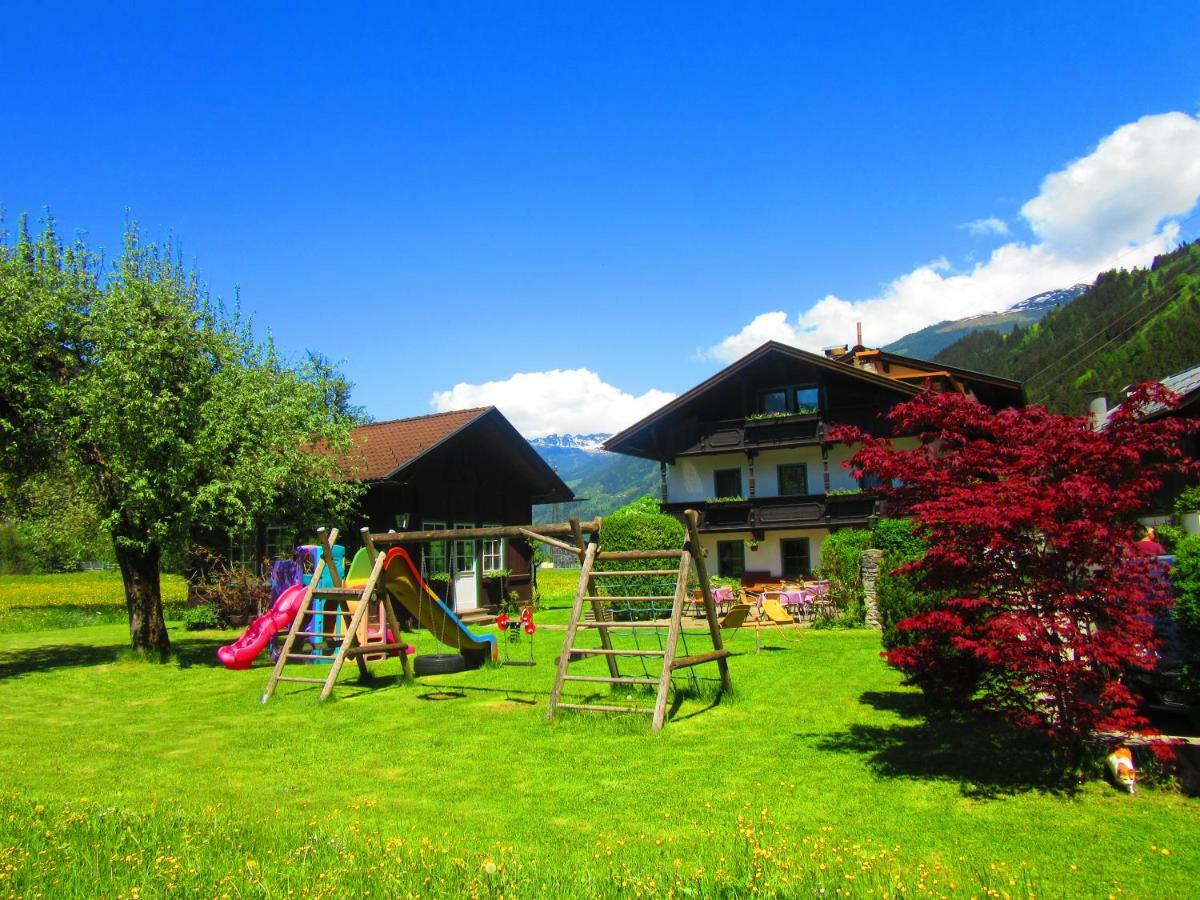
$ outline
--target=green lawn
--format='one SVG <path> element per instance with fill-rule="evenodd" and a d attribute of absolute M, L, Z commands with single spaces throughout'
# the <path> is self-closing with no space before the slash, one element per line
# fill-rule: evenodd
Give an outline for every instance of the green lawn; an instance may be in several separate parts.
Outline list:
<path fill-rule="evenodd" d="M 335 702 L 319 705 L 307 685 L 285 685 L 265 707 L 258 702 L 269 669 L 229 672 L 215 665 L 214 650 L 234 634 L 171 632 L 179 651 L 177 663 L 160 667 L 124 655 L 125 627 L 116 624 L 0 634 L 0 895 L 154 896 L 176 891 L 235 896 L 322 894 L 529 896 L 589 894 L 664 896 L 820 893 L 1190 896 L 1200 876 L 1197 802 L 1150 786 L 1132 799 L 1095 780 L 1071 796 L 1043 771 L 1036 756 L 990 727 L 926 719 L 920 701 L 878 658 L 878 636 L 867 632 L 767 633 L 758 655 L 749 632 L 733 638 L 735 698 L 714 705 L 705 689 L 682 701 L 663 733 L 650 734 L 644 719 L 572 716 L 543 723 L 561 631 L 538 632 L 534 668 L 494 668 L 400 684 L 395 660 L 383 664 L 374 690 L 358 686 L 349 666 Z M 419 651 L 436 649 L 422 636 Z"/>

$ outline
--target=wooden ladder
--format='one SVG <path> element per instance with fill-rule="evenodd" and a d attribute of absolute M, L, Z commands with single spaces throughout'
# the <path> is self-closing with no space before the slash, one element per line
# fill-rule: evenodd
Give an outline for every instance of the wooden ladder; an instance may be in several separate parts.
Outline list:
<path fill-rule="evenodd" d="M 636 713 L 652 715 L 652 730 L 659 731 L 665 722 L 672 675 L 676 670 L 709 662 L 718 663 L 722 692 L 732 690 L 727 660 L 731 653 L 724 647 L 699 537 L 696 512 L 686 512 L 687 534 L 682 550 L 600 552 L 595 536 L 584 548 L 581 534 L 576 530 L 575 539 L 582 553 L 580 578 L 556 673 L 546 720 L 552 720 L 559 709 L 614 713 Z M 661 650 L 624 649 L 613 647 L 610 629 L 662 628 L 657 622 L 613 621 L 605 604 L 629 601 L 666 599 L 662 597 L 602 595 L 596 587 L 596 579 L 612 577 L 672 576 L 676 579 L 666 638 Z M 560 700 L 565 682 L 578 682 L 636 686 L 657 686 L 654 708 L 584 703 L 568 703 Z M 682 627 L 682 613 L 688 594 L 687 585 L 693 564 L 699 579 L 713 650 L 677 658 L 676 649 Z M 618 661 L 622 657 L 662 658 L 662 669 L 658 677 L 632 677 L 621 674 Z M 634 561 L 679 560 L 676 569 L 613 571 L 594 570 L 596 562 L 606 560 Z M 575 659 L 600 656 L 607 661 L 609 676 L 569 675 L 569 665 Z M 576 639 L 580 629 L 598 631 L 601 647 L 578 647 Z M 585 616 L 585 603 L 590 609 L 591 616 Z"/>
<path fill-rule="evenodd" d="M 322 684 L 319 700 L 326 700 L 331 694 L 343 665 L 348 658 L 354 658 L 363 679 L 371 677 L 366 661 L 399 650 L 404 676 L 409 676 L 409 662 L 404 643 L 387 641 L 388 630 L 394 637 L 400 634 L 398 619 L 389 594 L 384 590 L 380 599 L 380 640 L 360 641 L 359 633 L 379 581 L 386 555 L 377 551 L 367 528 L 362 529 L 364 544 L 373 563 L 367 582 L 360 587 L 345 587 L 333 559 L 332 547 L 337 537 L 336 527 L 328 532 L 322 527 L 318 532 L 321 552 L 299 610 L 292 623 L 260 702 L 266 703 L 280 682 Z M 325 678 L 285 676 L 284 671 L 289 662 L 311 662 L 318 659 L 331 659 L 327 656 L 292 652 L 299 638 L 342 639 Z M 340 632 L 326 623 L 321 631 L 304 630 L 316 613 L 333 618 L 344 626 Z M 335 587 L 319 587 L 326 569 Z M 324 608 L 317 611 L 313 601 L 324 601 Z"/>

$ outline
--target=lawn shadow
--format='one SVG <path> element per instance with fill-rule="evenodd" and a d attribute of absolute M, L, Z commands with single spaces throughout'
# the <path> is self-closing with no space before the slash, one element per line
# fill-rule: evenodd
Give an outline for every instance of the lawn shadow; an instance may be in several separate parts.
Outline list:
<path fill-rule="evenodd" d="M 198 638 L 186 638 L 173 641 L 174 656 L 180 669 L 186 669 L 197 666 L 204 667 L 216 667 L 221 665 L 217 655 L 218 648 L 232 642 L 230 639 Z"/>
<path fill-rule="evenodd" d="M 822 751 L 862 755 L 878 777 L 956 782 L 964 796 L 974 799 L 992 799 L 1029 792 L 1069 793 L 1073 786 L 1045 743 L 1033 736 L 1019 734 L 999 721 L 975 717 L 941 714 L 929 708 L 919 694 L 908 692 L 869 692 L 859 696 L 863 704 L 899 715 L 905 723 L 888 725 L 853 724 L 842 733 L 801 735 Z"/>
<path fill-rule="evenodd" d="M 47 672 L 62 668 L 94 666 L 116 662 L 128 649 L 128 645 L 123 643 L 114 645 L 75 644 L 45 645 L 10 651 L 0 651 L 0 680 L 10 679 L 41 672 Z"/>

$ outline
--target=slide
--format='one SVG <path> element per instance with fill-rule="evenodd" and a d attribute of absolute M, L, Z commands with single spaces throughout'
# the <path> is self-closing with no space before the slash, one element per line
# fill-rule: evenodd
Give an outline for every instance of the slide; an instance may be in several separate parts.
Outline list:
<path fill-rule="evenodd" d="M 409 554 L 402 548 L 396 547 L 387 551 L 382 574 L 383 583 L 392 597 L 398 602 L 442 643 L 462 653 L 470 667 L 478 667 L 488 660 L 498 660 L 498 647 L 495 635 L 475 635 L 462 622 L 425 584 Z"/>
<path fill-rule="evenodd" d="M 235 643 L 220 648 L 217 654 L 219 659 L 227 668 L 237 670 L 250 668 L 252 660 L 264 649 L 278 630 L 289 628 L 303 602 L 306 591 L 305 585 L 294 585 L 284 590 L 266 613 L 256 619 Z"/>

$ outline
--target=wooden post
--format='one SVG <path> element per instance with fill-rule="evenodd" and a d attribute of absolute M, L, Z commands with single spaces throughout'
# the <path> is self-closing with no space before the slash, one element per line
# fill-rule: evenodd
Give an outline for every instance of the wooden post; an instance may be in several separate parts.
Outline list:
<path fill-rule="evenodd" d="M 595 555 L 596 543 L 587 545 L 581 565 L 581 575 L 573 605 L 571 618 L 568 625 L 558 663 L 555 680 L 547 711 L 547 721 L 552 721 L 559 702 L 563 683 L 569 666 L 572 649 L 578 628 L 578 623 L 582 615 L 583 598 L 589 593 L 590 573 Z"/>
<path fill-rule="evenodd" d="M 714 650 L 724 649 L 716 608 L 712 595 L 710 582 L 700 540 L 698 525 L 699 514 L 694 510 L 685 510 L 685 517 L 692 557 L 695 563 L 705 608 L 705 613 L 712 639 Z M 730 692 L 732 688 L 727 659 L 723 657 L 717 660 L 723 692 Z"/>
<path fill-rule="evenodd" d="M 339 588 L 343 586 L 342 576 L 336 565 L 332 552 L 332 546 L 336 536 L 336 528 L 332 533 L 333 539 L 324 527 L 317 528 L 317 533 L 321 549 L 321 555 L 330 571 L 334 586 Z"/>
<path fill-rule="evenodd" d="M 672 607 L 672 612 L 664 647 L 663 662 L 652 720 L 652 731 L 658 731 L 663 727 L 665 720 L 667 698 L 670 692 L 672 666 L 681 626 L 681 617 L 684 598 L 687 594 L 687 583 L 691 565 L 690 554 L 685 550 L 681 555 L 677 578 L 677 584 Z"/>
<path fill-rule="evenodd" d="M 377 556 L 369 578 L 360 595 L 359 602 L 346 629 L 344 639 L 331 665 L 329 674 L 320 695 L 321 700 L 327 699 L 332 691 L 348 652 L 358 641 L 358 630 L 368 610 L 370 596 L 374 590 L 385 558 L 382 554 Z M 355 657 L 361 673 L 365 675 L 370 674 L 361 655 Z"/>
<path fill-rule="evenodd" d="M 322 553 L 316 563 L 302 602 L 298 611 L 292 622 L 280 653 L 260 701 L 265 704 L 275 689 L 284 669 L 302 622 L 311 609 L 312 595 L 317 588 L 325 566 L 325 557 Z M 330 534 L 330 539 L 335 542 L 338 531 L 335 527 Z"/>
<path fill-rule="evenodd" d="M 581 556 L 585 553 L 585 547 L 593 552 L 593 567 L 599 550 L 599 535 L 597 530 L 591 531 L 591 541 L 585 545 L 581 527 L 577 517 L 571 517 L 569 521 L 575 543 Z M 603 606 L 598 600 L 589 601 L 596 621 L 602 649 L 614 650 L 609 629 L 603 626 L 605 613 Z M 620 670 L 616 655 L 606 653 L 605 658 L 611 677 L 616 678 L 620 677 Z M 589 567 L 586 579 L 581 576 L 581 584 L 585 589 L 586 595 L 595 596 L 597 589 L 594 581 L 591 577 L 591 567 Z"/>

